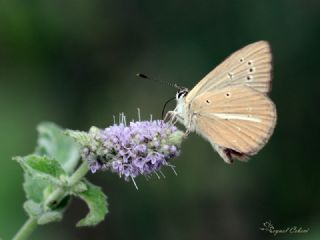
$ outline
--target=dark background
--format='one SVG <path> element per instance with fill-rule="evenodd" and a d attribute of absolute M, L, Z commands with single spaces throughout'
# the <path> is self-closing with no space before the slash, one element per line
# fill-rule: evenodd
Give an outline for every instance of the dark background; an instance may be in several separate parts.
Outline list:
<path fill-rule="evenodd" d="M 137 117 L 136 108 L 140 107 L 144 118 L 148 118 L 150 114 L 159 119 L 164 102 L 175 94 L 175 89 L 135 77 L 135 73 L 142 72 L 165 81 L 174 82 L 191 88 L 208 72 L 232 52 L 250 43 L 260 40 L 268 40 L 272 46 L 274 61 L 274 76 L 271 97 L 277 105 L 278 121 L 274 134 L 265 148 L 247 163 L 225 164 L 205 140 L 192 133 L 184 143 L 181 156 L 174 161 L 178 173 L 176 177 L 169 169 L 165 170 L 166 180 L 137 178 L 138 192 L 132 184 L 119 179 L 117 175 L 107 172 L 88 176 L 94 183 L 102 186 L 109 199 L 110 213 L 98 227 L 78 229 L 73 225 L 86 214 L 86 205 L 79 200 L 74 200 L 61 222 L 38 228 L 31 239 L 236 239 L 296 239 L 313 240 L 320 239 L 319 142 L 319 80 L 320 2 L 316 0 L 226 1 L 126 1 L 120 0 L 104 1 L 100 0 L 84 1 L 23 1 L 11 0 L 0 3 L 0 210 L 0 238 L 9 239 L 27 218 L 22 208 L 25 199 L 22 187 L 22 170 L 10 157 L 17 155 L 24 155 L 33 151 L 36 141 L 36 125 L 43 120 L 53 121 L 65 128 L 88 130 L 90 126 L 106 127 L 112 123 L 112 115 L 124 111 L 129 119 Z M 271 220 L 276 228 L 296 226 L 311 229 L 307 234 L 285 234 L 275 237 L 259 229 L 266 220 Z"/>

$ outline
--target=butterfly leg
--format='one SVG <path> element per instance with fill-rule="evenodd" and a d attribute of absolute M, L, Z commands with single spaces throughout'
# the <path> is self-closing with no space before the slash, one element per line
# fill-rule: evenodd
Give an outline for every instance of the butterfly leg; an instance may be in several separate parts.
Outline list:
<path fill-rule="evenodd" d="M 192 127 L 192 122 L 193 124 L 196 120 L 197 113 L 192 113 L 189 118 L 189 119 L 185 125 L 186 126 L 186 130 L 184 135 L 185 139 L 190 133 L 191 132 L 195 130 Z"/>
<path fill-rule="evenodd" d="M 164 120 L 165 122 L 168 118 L 168 122 L 173 125 L 175 125 L 177 123 L 178 119 L 178 115 L 176 111 L 168 111 L 165 116 Z"/>
<path fill-rule="evenodd" d="M 165 116 L 163 120 L 165 121 L 169 120 L 167 121 L 170 121 L 174 113 L 174 111 L 168 111 Z"/>
<path fill-rule="evenodd" d="M 188 129 L 186 129 L 186 130 L 183 137 L 186 138 L 187 138 L 191 131 Z"/>

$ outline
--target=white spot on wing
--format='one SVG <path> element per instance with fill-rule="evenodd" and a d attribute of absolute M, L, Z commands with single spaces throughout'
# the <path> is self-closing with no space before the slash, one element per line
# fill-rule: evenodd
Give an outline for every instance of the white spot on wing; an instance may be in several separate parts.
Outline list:
<path fill-rule="evenodd" d="M 214 116 L 222 119 L 231 120 L 242 120 L 254 122 L 261 122 L 261 119 L 248 115 L 240 114 L 224 113 L 212 113 Z"/>

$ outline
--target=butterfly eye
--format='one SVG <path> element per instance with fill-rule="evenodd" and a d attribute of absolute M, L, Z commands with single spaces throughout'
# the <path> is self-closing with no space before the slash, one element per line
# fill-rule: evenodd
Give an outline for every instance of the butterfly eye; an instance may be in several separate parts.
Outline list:
<path fill-rule="evenodd" d="M 228 92 L 224 95 L 229 98 L 231 96 L 230 92 Z"/>
<path fill-rule="evenodd" d="M 253 67 L 252 69 L 251 67 L 249 70 L 250 73 L 253 73 L 254 71 Z"/>
<path fill-rule="evenodd" d="M 246 64 L 251 65 L 252 65 L 252 61 L 250 61 Z"/>
<path fill-rule="evenodd" d="M 240 60 L 239 60 L 241 63 L 244 62 L 244 58 L 240 58 Z"/>
<path fill-rule="evenodd" d="M 180 92 L 178 92 L 178 98 L 179 98 L 184 95 L 184 92 L 182 91 Z"/>
<path fill-rule="evenodd" d="M 209 104 L 212 102 L 210 100 L 206 100 L 206 103 Z"/>
<path fill-rule="evenodd" d="M 251 74 L 250 76 L 249 74 L 246 78 L 247 81 L 250 81 L 252 78 Z"/>
<path fill-rule="evenodd" d="M 185 88 L 183 89 L 178 90 L 177 95 L 176 95 L 178 99 L 187 95 L 188 93 L 188 89 Z"/>

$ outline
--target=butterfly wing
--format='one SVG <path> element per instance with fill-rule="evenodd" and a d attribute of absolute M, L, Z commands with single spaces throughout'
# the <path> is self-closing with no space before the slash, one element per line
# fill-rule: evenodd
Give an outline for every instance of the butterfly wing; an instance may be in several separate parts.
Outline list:
<path fill-rule="evenodd" d="M 260 41 L 249 45 L 235 52 L 231 55 L 223 62 L 215 68 L 202 79 L 189 93 L 186 100 L 187 102 L 191 102 L 196 96 L 204 92 L 211 91 L 218 88 L 223 88 L 232 85 L 245 85 L 263 93 L 267 93 L 270 91 L 271 83 L 271 71 L 272 67 L 271 64 L 272 58 L 269 44 L 265 41 Z"/>
<path fill-rule="evenodd" d="M 244 86 L 230 86 L 225 88 L 203 93 L 196 97 L 190 106 L 189 112 L 194 116 L 192 120 L 194 125 L 195 131 L 205 137 L 213 146 L 224 160 L 229 163 L 235 159 L 242 159 L 255 154 L 265 145 L 272 134 L 276 121 L 276 112 L 275 105 L 268 97 L 252 88 Z"/>

